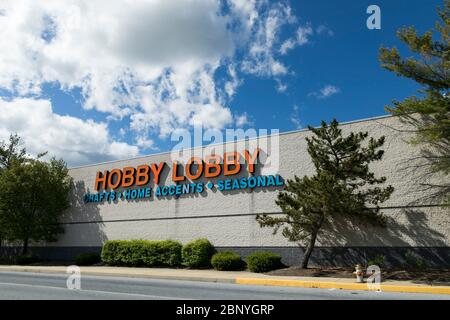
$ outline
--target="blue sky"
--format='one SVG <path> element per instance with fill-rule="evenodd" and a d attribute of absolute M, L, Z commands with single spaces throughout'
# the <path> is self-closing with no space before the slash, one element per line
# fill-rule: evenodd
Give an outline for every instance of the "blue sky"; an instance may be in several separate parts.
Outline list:
<path fill-rule="evenodd" d="M 205 127 L 220 130 L 228 128 L 278 129 L 282 132 L 301 128 L 335 118 L 342 122 L 385 115 L 384 106 L 394 99 L 400 100 L 417 93 L 418 86 L 411 80 L 400 78 L 380 68 L 377 50 L 382 46 L 396 46 L 404 53 L 409 54 L 394 35 L 400 27 L 413 25 L 421 33 L 433 27 L 437 19 L 436 8 L 443 1 L 421 0 L 390 0 L 368 1 L 359 0 L 279 1 L 205 0 L 164 2 L 140 0 L 131 6 L 111 5 L 105 0 L 92 1 L 78 0 L 69 6 L 57 1 L 21 1 L 0 3 L 0 36 L 4 39 L 0 47 L 0 139 L 5 139 L 12 131 L 20 134 L 31 154 L 47 150 L 50 154 L 62 157 L 73 166 L 170 150 L 174 144 L 170 140 L 171 133 L 180 129 L 189 130 L 200 120 Z M 366 28 L 367 6 L 377 4 L 381 10 L 381 30 L 370 30 Z"/>
<path fill-rule="evenodd" d="M 279 127 L 282 131 L 295 129 L 295 124 L 289 121 L 293 105 L 299 106 L 299 118 L 302 126 L 318 125 L 322 119 L 328 121 L 335 117 L 340 121 L 349 121 L 387 114 L 383 107 L 394 99 L 402 99 L 416 93 L 418 87 L 414 81 L 398 77 L 380 67 L 378 60 L 378 49 L 382 46 L 396 46 L 405 53 L 410 54 L 395 36 L 396 30 L 403 26 L 413 25 L 420 31 L 428 30 L 436 20 L 436 13 L 433 8 L 441 1 L 350 1 L 328 1 L 295 1 L 294 9 L 303 21 L 310 21 L 314 25 L 325 25 L 333 31 L 333 37 L 314 38 L 306 45 L 295 49 L 285 61 L 297 73 L 286 81 L 289 87 L 284 94 L 277 93 L 271 81 L 249 78 L 246 84 L 239 91 L 233 103 L 234 108 L 241 108 L 251 114 L 258 126 L 267 127 Z M 368 5 L 376 3 L 381 7 L 382 17 L 382 30 L 368 30 L 365 26 L 368 15 L 364 13 Z M 308 94 L 318 90 L 326 85 L 332 85 L 339 88 L 340 92 L 324 100 Z"/>

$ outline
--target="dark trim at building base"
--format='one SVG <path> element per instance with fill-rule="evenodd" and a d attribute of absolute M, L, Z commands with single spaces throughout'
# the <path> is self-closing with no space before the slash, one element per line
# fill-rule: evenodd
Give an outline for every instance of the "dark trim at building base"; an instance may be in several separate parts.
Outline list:
<path fill-rule="evenodd" d="M 364 264 L 378 256 L 385 256 L 385 265 L 388 267 L 404 267 L 407 263 L 405 256 L 409 250 L 415 258 L 423 259 L 428 267 L 450 268 L 450 247 L 315 247 L 310 258 L 309 266 L 313 267 L 316 266 L 330 267 L 337 266 L 354 266 L 359 263 Z M 268 250 L 282 255 L 282 262 L 288 266 L 299 265 L 303 255 L 305 248 L 292 247 L 218 247 L 218 251 L 233 251 L 245 257 L 252 252 L 262 250 Z"/>
<path fill-rule="evenodd" d="M 310 261 L 310 266 L 353 266 L 358 263 L 365 264 L 376 257 L 381 255 L 385 257 L 385 263 L 387 267 L 404 266 L 407 264 L 406 255 L 408 251 L 415 257 L 423 259 L 428 267 L 443 267 L 450 268 L 450 247 L 316 247 L 313 251 Z M 65 262 L 73 262 L 76 256 L 82 253 L 91 252 L 101 253 L 101 247 L 32 247 L 28 250 L 31 254 L 39 256 L 42 260 L 47 260 Z M 283 263 L 290 266 L 299 264 L 305 248 L 293 247 L 217 247 L 217 251 L 232 251 L 238 253 L 244 258 L 250 253 L 263 250 L 275 252 L 281 255 Z M 9 257 L 21 254 L 21 247 L 0 247 L 0 257 Z"/>

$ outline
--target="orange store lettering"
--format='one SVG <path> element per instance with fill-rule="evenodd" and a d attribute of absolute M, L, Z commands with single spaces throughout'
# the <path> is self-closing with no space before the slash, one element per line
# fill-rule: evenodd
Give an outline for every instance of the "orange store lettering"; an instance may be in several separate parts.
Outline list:
<path fill-rule="evenodd" d="M 198 157 L 191 157 L 185 165 L 175 162 L 172 165 L 172 182 L 181 182 L 187 179 L 193 181 L 198 179 L 202 176 L 206 178 L 214 178 L 221 175 L 228 176 L 236 175 L 240 173 L 243 165 L 246 165 L 247 170 L 250 174 L 255 172 L 255 167 L 260 151 L 259 147 L 252 152 L 245 150 L 242 155 L 238 152 L 226 152 L 222 157 L 218 155 L 210 155 L 202 159 Z M 105 190 L 121 188 L 128 188 L 134 186 L 143 186 L 152 182 L 157 186 L 161 181 L 161 175 L 164 170 L 168 166 L 166 162 L 145 164 L 134 167 L 125 167 L 121 169 L 115 168 L 116 169 L 101 171 L 97 172 L 94 187 L 97 191 L 101 189 Z"/>

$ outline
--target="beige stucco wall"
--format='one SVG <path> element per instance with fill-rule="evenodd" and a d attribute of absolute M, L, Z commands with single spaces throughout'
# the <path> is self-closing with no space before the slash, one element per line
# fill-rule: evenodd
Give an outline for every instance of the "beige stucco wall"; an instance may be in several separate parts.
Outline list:
<path fill-rule="evenodd" d="M 251 192 L 235 191 L 214 191 L 207 189 L 200 195 L 186 195 L 176 199 L 154 198 L 137 201 L 120 201 L 116 203 L 84 204 L 80 196 L 88 190 L 92 192 L 97 171 L 165 161 L 171 163 L 170 152 L 145 157 L 71 169 L 70 173 L 77 185 L 77 197 L 73 197 L 73 206 L 64 216 L 63 222 L 76 222 L 149 219 L 155 220 L 80 224 L 65 224 L 65 232 L 57 243 L 47 244 L 51 246 L 100 246 L 103 241 L 113 239 L 175 239 L 185 242 L 196 238 L 205 237 L 209 239 L 217 246 L 297 246 L 288 242 L 280 235 L 272 235 L 271 229 L 261 229 L 253 216 L 226 216 L 238 214 L 273 212 L 281 211 L 274 202 L 278 191 L 273 189 L 262 189 Z M 318 246 L 423 246 L 444 247 L 450 245 L 450 212 L 446 209 L 434 207 L 384 209 L 389 219 L 388 229 L 375 228 L 357 223 L 345 223 L 341 220 L 332 222 L 320 235 Z M 390 200 L 382 205 L 388 207 L 410 206 L 422 203 L 419 199 L 426 195 L 419 185 L 423 171 L 411 167 L 415 162 L 410 160 L 418 155 L 418 149 L 405 142 L 410 136 L 405 125 L 401 124 L 396 117 L 381 118 L 350 123 L 342 126 L 345 134 L 351 131 L 368 131 L 369 135 L 375 137 L 386 136 L 385 155 L 382 161 L 373 165 L 374 172 L 378 175 L 385 175 L 388 183 L 395 187 L 395 191 Z M 313 167 L 306 150 L 306 138 L 310 133 L 306 131 L 298 131 L 279 135 L 280 165 L 278 173 L 285 179 L 291 178 L 295 175 L 301 176 L 313 174 Z M 171 171 L 166 168 L 165 184 L 172 184 Z M 184 218 L 195 216 L 211 216 L 224 216 L 222 217 Z M 238 150 L 245 149 L 245 142 L 240 142 Z M 259 142 L 264 145 L 267 138 L 260 138 Z"/>

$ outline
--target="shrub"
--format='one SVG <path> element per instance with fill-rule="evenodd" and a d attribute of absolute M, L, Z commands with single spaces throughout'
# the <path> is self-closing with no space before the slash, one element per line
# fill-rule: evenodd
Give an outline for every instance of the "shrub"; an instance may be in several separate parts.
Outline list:
<path fill-rule="evenodd" d="M 22 255 L 18 256 L 15 258 L 15 262 L 19 265 L 26 265 L 34 263 L 39 262 L 39 257 L 29 254 L 25 254 L 27 255 Z"/>
<path fill-rule="evenodd" d="M 239 270 L 243 269 L 243 268 L 245 264 L 244 262 L 238 254 L 231 252 L 220 252 L 215 254 L 214 254 L 211 260 L 211 265 L 212 265 L 214 269 L 221 271 L 232 271 Z"/>
<path fill-rule="evenodd" d="M 179 242 L 171 240 L 156 241 L 140 240 L 122 241 L 124 240 L 107 241 L 104 245 L 102 251 L 101 258 L 104 263 L 109 265 L 128 266 L 145 266 L 149 267 L 160 266 L 176 266 L 181 264 L 181 250 L 182 246 Z"/>
<path fill-rule="evenodd" d="M 93 265 L 98 263 L 101 261 L 100 256 L 98 253 L 90 252 L 86 252 L 88 253 L 82 253 L 78 255 L 75 259 L 76 264 L 80 266 L 81 266 Z"/>
<path fill-rule="evenodd" d="M 182 246 L 179 242 L 171 240 L 164 240 L 162 241 L 155 241 L 147 242 L 144 247 L 144 252 L 145 250 L 143 261 L 144 265 L 149 266 L 177 266 L 181 264 L 181 254 Z"/>
<path fill-rule="evenodd" d="M 386 258 L 384 255 L 378 255 L 368 261 L 368 266 L 375 265 L 380 266 L 384 266 Z"/>
<path fill-rule="evenodd" d="M 188 267 L 194 268 L 209 267 L 211 262 L 211 258 L 215 252 L 214 246 L 206 239 L 199 239 L 192 241 L 183 246 L 182 251 L 182 260 L 184 265 Z"/>
<path fill-rule="evenodd" d="M 125 246 L 126 241 L 116 240 L 109 240 L 111 241 L 106 241 L 102 248 L 101 257 L 102 262 L 109 265 L 119 265 L 121 264 L 121 260 L 119 256 L 119 252 L 122 247 Z"/>
<path fill-rule="evenodd" d="M 405 254 L 405 259 L 408 265 L 413 268 L 419 269 L 423 269 L 427 267 L 425 260 L 415 255 L 411 250 L 407 250 Z"/>
<path fill-rule="evenodd" d="M 281 256 L 277 254 L 271 252 L 263 251 L 258 251 L 260 252 L 255 252 L 251 254 L 247 257 L 247 264 L 250 271 L 259 273 L 266 272 L 280 268 L 282 265 L 281 260 Z"/>

